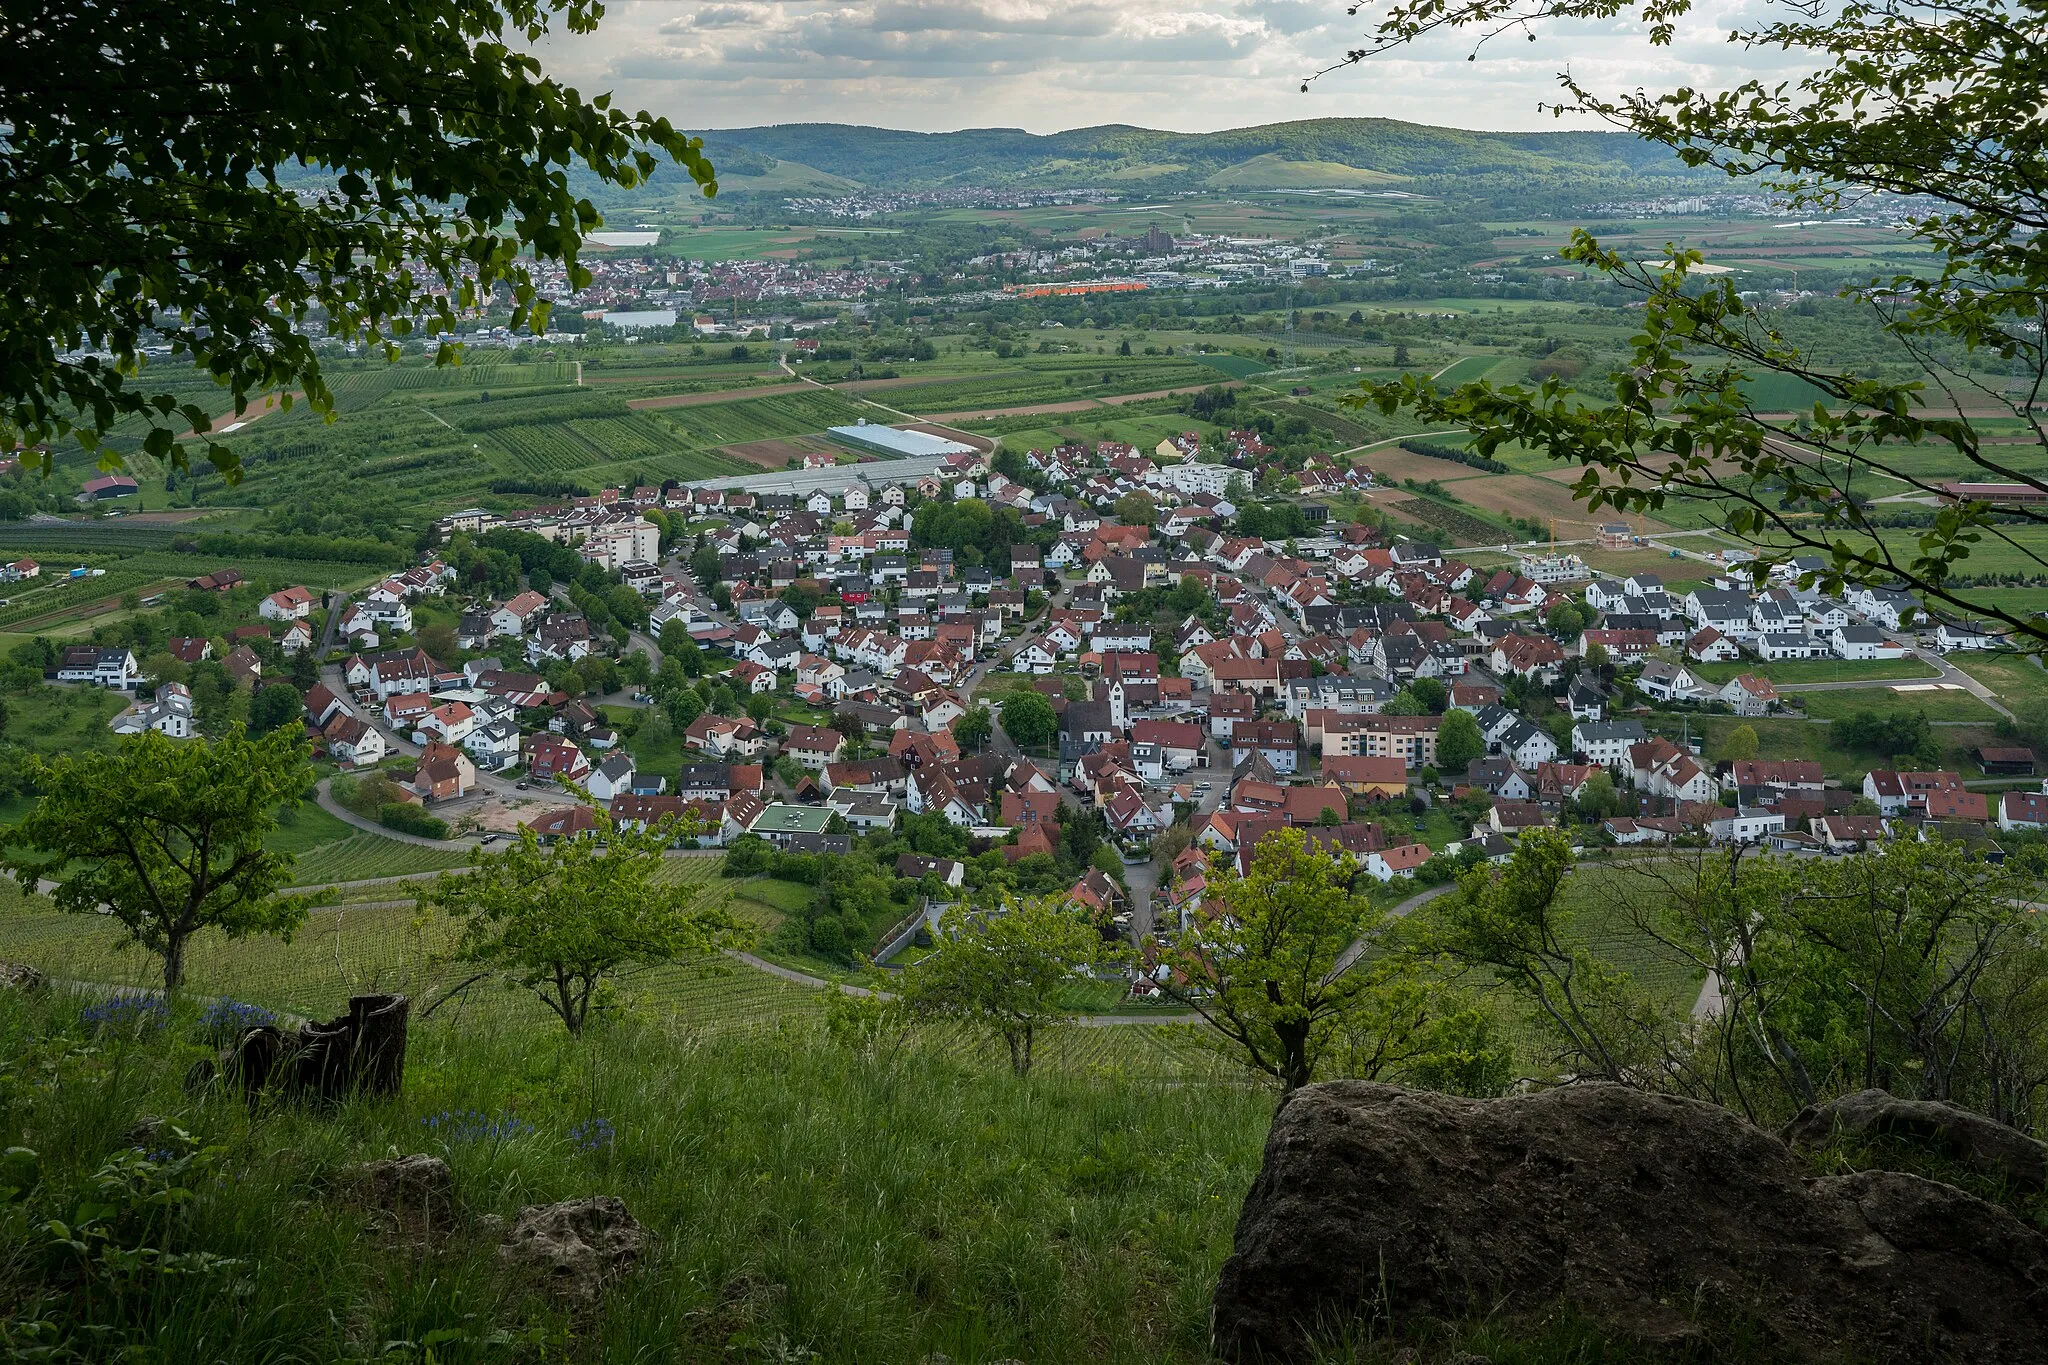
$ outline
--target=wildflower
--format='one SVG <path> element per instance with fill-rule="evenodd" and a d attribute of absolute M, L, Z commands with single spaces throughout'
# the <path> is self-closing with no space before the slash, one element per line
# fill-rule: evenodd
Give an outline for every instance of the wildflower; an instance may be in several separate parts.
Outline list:
<path fill-rule="evenodd" d="M 86 1007 L 80 1014 L 80 1022 L 88 1031 L 103 1032 L 114 1030 L 134 1033 L 153 1032 L 162 1028 L 169 1018 L 169 1006 L 161 996 L 151 993 L 113 995 Z"/>
<path fill-rule="evenodd" d="M 450 1110 L 425 1117 L 421 1121 L 422 1126 L 448 1146 L 485 1142 L 502 1142 L 533 1134 L 536 1130 L 533 1125 L 507 1112 L 493 1116 L 472 1110 Z"/>
<path fill-rule="evenodd" d="M 579 1150 L 586 1152 L 596 1152 L 610 1149 L 615 1139 L 615 1129 L 611 1121 L 605 1118 L 599 1117 L 584 1121 L 571 1128 L 568 1135 L 570 1142 Z"/>
<path fill-rule="evenodd" d="M 277 1025 L 278 1019 L 274 1013 L 258 1006 L 223 998 L 212 1002 L 202 1016 L 199 1027 L 208 1040 L 217 1044 L 225 1044 L 233 1042 L 249 1029 Z"/>

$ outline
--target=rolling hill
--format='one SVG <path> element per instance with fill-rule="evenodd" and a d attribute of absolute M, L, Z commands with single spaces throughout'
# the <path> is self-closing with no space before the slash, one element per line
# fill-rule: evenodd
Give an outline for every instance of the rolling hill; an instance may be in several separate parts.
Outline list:
<path fill-rule="evenodd" d="M 1377 119 L 1321 119 L 1263 125 L 1201 135 L 1110 125 L 1039 136 L 1016 129 L 972 129 L 946 133 L 921 133 L 838 124 L 789 124 L 706 132 L 706 148 L 716 163 L 751 164 L 758 158 L 797 164 L 872 187 L 910 188 L 957 184 L 1081 184 L 1117 181 L 1234 188 L 1292 188 L 1350 186 L 1455 177 L 1468 185 L 1502 177 L 1523 183 L 1562 176 L 1580 180 L 1697 179 L 1702 173 L 1681 166 L 1668 150 L 1616 132 L 1485 133 Z M 735 191 L 748 188 L 744 171 L 729 182 Z"/>

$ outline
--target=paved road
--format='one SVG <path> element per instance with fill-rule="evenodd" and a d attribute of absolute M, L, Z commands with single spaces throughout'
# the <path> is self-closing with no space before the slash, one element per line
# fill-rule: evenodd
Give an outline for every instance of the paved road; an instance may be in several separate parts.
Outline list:
<path fill-rule="evenodd" d="M 336 591 L 328 595 L 328 613 L 318 656 L 323 658 L 334 650 L 341 620 L 345 617 L 352 601 L 347 593 Z"/>
<path fill-rule="evenodd" d="M 463 846 L 449 840 L 440 840 L 408 833 L 390 828 L 347 809 L 334 800 L 329 789 L 331 779 L 321 779 L 315 787 L 316 801 L 323 810 L 353 827 L 402 843 L 445 850 Z"/>

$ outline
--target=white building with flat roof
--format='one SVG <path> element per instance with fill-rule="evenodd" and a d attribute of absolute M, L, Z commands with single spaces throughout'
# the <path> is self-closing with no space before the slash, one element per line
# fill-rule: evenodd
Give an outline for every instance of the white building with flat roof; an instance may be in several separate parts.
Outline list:
<path fill-rule="evenodd" d="M 938 456 L 979 453 L 974 446 L 926 432 L 863 422 L 854 425 L 829 428 L 827 434 L 842 443 L 890 457 Z"/>

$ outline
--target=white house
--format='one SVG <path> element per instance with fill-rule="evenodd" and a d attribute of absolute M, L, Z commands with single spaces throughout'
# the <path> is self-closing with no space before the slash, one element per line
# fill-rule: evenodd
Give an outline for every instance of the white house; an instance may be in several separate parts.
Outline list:
<path fill-rule="evenodd" d="M 1836 657 L 1848 660 L 1896 659 L 1905 657 L 1907 650 L 1905 646 L 1887 636 L 1877 627 L 1865 625 L 1846 625 L 1835 628 L 1832 637 L 1832 644 Z"/>
<path fill-rule="evenodd" d="M 1727 811 L 1711 820 L 1708 827 L 1710 837 L 1717 843 L 1742 845 L 1759 843 L 1770 834 L 1783 832 L 1786 827 L 1784 814 L 1756 807 Z"/>
<path fill-rule="evenodd" d="M 265 619 L 288 621 L 306 620 L 310 615 L 313 605 L 313 594 L 303 586 L 294 586 L 282 589 L 266 597 L 259 603 L 258 614 Z"/>
<path fill-rule="evenodd" d="M 188 739 L 194 734 L 194 707 L 190 691 L 180 683 L 160 684 L 154 701 L 137 703 L 116 716 L 110 724 L 116 734 L 135 734 L 154 729 L 174 739 Z"/>
<path fill-rule="evenodd" d="M 73 646 L 63 650 L 56 672 L 56 680 L 61 682 L 84 683 L 102 687 L 125 689 L 135 686 L 141 679 L 140 669 L 131 651 L 121 647 Z"/>
<path fill-rule="evenodd" d="M 617 797 L 631 792 L 636 765 L 630 755 L 622 753 L 611 754 L 589 774 L 584 784 L 593 799 L 607 806 Z"/>
<path fill-rule="evenodd" d="M 1646 735 L 1641 723 L 1634 720 L 1605 721 L 1580 721 L 1574 726 L 1571 740 L 1574 752 L 1586 755 L 1589 762 L 1610 768 L 1627 764 L 1629 757 L 1629 748 L 1645 741 Z"/>

